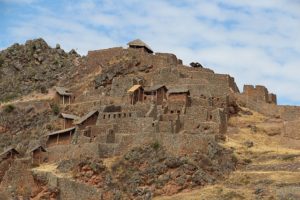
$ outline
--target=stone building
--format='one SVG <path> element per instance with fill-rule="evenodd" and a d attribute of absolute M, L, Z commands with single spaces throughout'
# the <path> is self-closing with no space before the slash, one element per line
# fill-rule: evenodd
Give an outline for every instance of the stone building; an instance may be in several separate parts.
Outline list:
<path fill-rule="evenodd" d="M 141 40 L 139 39 L 135 39 L 137 40 L 134 40 L 128 43 L 129 48 L 133 49 L 137 49 L 142 51 L 145 52 L 152 54 L 153 52 L 153 50 L 145 43 Z"/>
<path fill-rule="evenodd" d="M 140 85 L 136 85 L 132 86 L 127 92 L 129 97 L 129 100 L 130 104 L 134 105 L 135 104 L 138 102 L 143 102 L 143 96 L 144 90 L 142 86 Z"/>
<path fill-rule="evenodd" d="M 277 104 L 277 99 L 275 94 L 271 93 L 269 93 L 267 88 L 265 86 L 257 85 L 256 86 L 250 85 L 244 85 L 243 92 L 243 93 L 246 97 L 251 99 L 252 100 L 259 102 L 263 102 L 273 104 Z"/>
<path fill-rule="evenodd" d="M 93 110 L 81 118 L 75 123 L 78 127 L 81 132 L 82 130 L 82 135 L 89 137 L 91 137 L 92 133 L 91 132 L 91 127 L 96 125 L 99 114 L 99 111 L 97 110 Z"/>
<path fill-rule="evenodd" d="M 79 117 L 75 115 L 63 113 L 62 112 L 59 116 L 62 120 L 61 119 L 62 123 L 62 128 L 65 129 L 69 128 L 74 127 L 74 122 L 75 120 L 79 120 Z"/>
<path fill-rule="evenodd" d="M 44 147 L 40 145 L 36 145 L 27 152 L 31 157 L 31 161 L 33 165 L 34 164 L 38 165 L 42 163 L 43 161 L 43 156 L 44 158 L 43 153 L 46 152 L 47 152 L 45 148 Z"/>
<path fill-rule="evenodd" d="M 151 101 L 149 100 L 156 102 L 157 105 L 162 105 L 163 103 L 167 98 L 167 92 L 168 90 L 165 85 L 155 85 L 144 89 L 144 101 Z"/>
<path fill-rule="evenodd" d="M 47 134 L 48 137 L 47 142 L 47 147 L 58 145 L 64 145 L 69 144 L 71 143 L 73 134 L 75 133 L 76 127 L 72 127 L 67 129 L 57 131 Z"/>
<path fill-rule="evenodd" d="M 63 87 L 55 87 L 56 92 L 55 95 L 54 100 L 56 103 L 65 105 L 66 104 L 71 104 L 73 99 L 72 99 L 73 97 L 71 96 L 73 96 L 71 92 L 67 89 Z"/>
<path fill-rule="evenodd" d="M 6 149 L 5 148 L 4 153 L 3 151 L 0 155 L 0 161 L 8 159 L 13 159 L 17 157 L 20 153 L 14 148 L 12 147 L 10 147 Z"/>
<path fill-rule="evenodd" d="M 187 106 L 189 102 L 189 97 L 190 93 L 188 89 L 184 88 L 172 88 L 174 89 L 169 89 L 168 94 L 168 103 L 170 103 L 179 102 L 183 104 L 181 105 Z"/>
<path fill-rule="evenodd" d="M 227 126 L 229 95 L 239 91 L 233 78 L 225 74 L 218 74 L 204 67 L 186 67 L 175 55 L 166 53 L 153 53 L 150 47 L 140 40 L 136 40 L 128 43 L 129 49 L 113 48 L 88 52 L 87 65 L 93 69 L 101 69 L 101 74 L 94 78 L 95 88 L 88 89 L 90 95 L 86 95 L 85 101 L 77 105 L 70 105 L 67 109 L 80 113 L 85 112 L 92 107 L 96 109 L 79 119 L 72 121 L 77 127 L 73 142 L 82 146 L 96 145 L 102 157 L 120 155 L 133 145 L 154 140 L 172 145 L 177 142 L 181 143 L 198 144 L 199 141 L 190 141 L 191 135 L 204 136 L 225 133 Z M 195 148 L 203 148 L 200 146 L 195 144 Z M 71 119 L 64 115 L 60 117 Z M 91 104 L 95 99 L 100 100 Z M 71 123 L 64 127 L 72 126 Z M 67 145 L 72 146 L 76 149 L 76 145 Z M 57 135 L 54 140 L 58 140 Z"/>

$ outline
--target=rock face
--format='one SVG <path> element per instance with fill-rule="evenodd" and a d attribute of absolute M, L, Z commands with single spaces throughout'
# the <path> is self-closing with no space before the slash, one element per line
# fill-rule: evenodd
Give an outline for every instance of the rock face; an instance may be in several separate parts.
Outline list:
<path fill-rule="evenodd" d="M 0 52 L 0 80 L 1 78 L 0 87 L 0 101 L 6 101 L 28 94 L 33 91 L 40 91 L 53 86 L 57 83 L 59 79 L 63 79 L 72 73 L 74 59 L 80 56 L 74 51 L 67 53 L 59 48 L 52 48 L 42 39 L 28 40 L 24 45 L 15 44 L 8 48 Z"/>
<path fill-rule="evenodd" d="M 58 167 L 60 171 L 65 172 L 66 167 L 72 172 L 74 179 L 78 182 L 83 183 L 98 189 L 104 199 L 117 199 L 121 197 L 131 199 L 150 199 L 155 196 L 160 195 L 169 195 L 177 193 L 185 189 L 190 189 L 214 182 L 221 179 L 227 174 L 234 169 L 236 164 L 230 152 L 222 148 L 217 149 L 212 153 L 207 155 L 197 152 L 183 157 L 173 156 L 157 143 L 134 148 L 112 165 L 111 171 L 104 165 L 101 159 L 93 159 L 87 158 L 83 160 L 79 161 L 70 160 L 61 162 Z"/>
<path fill-rule="evenodd" d="M 14 145 L 15 146 L 20 143 L 20 144 L 27 146 L 31 140 L 40 135 L 45 131 L 47 131 L 45 124 L 49 122 L 51 113 L 48 103 L 40 102 L 35 104 L 31 102 L 31 105 L 20 105 L 16 106 L 12 105 L 5 106 L 2 110 L 0 107 L 0 124 L 3 128 L 3 132 L 0 132 L 0 148 L 8 147 L 6 146 L 10 145 Z M 36 107 L 41 106 L 44 108 L 39 112 Z"/>
<path fill-rule="evenodd" d="M 125 75 L 137 72 L 142 72 L 151 69 L 151 67 L 153 66 L 144 64 L 146 65 L 141 66 L 141 62 L 137 59 L 131 59 L 127 60 L 124 60 L 126 61 L 121 60 L 117 63 L 110 65 L 106 68 L 103 71 L 103 73 L 95 78 L 95 87 L 97 88 L 101 86 L 105 86 L 108 84 L 112 83 L 113 78 L 118 76 L 121 75 Z"/>

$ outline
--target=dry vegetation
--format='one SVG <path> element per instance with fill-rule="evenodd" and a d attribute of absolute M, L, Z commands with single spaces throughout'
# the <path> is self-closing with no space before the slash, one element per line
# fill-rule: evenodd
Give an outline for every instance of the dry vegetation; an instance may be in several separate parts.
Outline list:
<path fill-rule="evenodd" d="M 157 197 L 156 200 L 176 200 L 223 199 L 250 199 L 248 200 L 257 199 L 300 199 L 300 143 L 298 147 L 289 148 L 284 139 L 278 134 L 273 136 L 269 136 L 267 131 L 269 127 L 273 125 L 276 120 L 280 123 L 279 119 L 270 119 L 260 114 L 251 111 L 253 115 L 244 115 L 232 117 L 229 122 L 230 126 L 226 141 L 224 142 L 223 146 L 233 149 L 238 159 L 240 164 L 239 168 L 224 181 L 214 185 L 207 186 L 198 190 L 188 191 L 169 197 Z M 247 141 L 253 143 L 252 148 L 245 145 Z"/>

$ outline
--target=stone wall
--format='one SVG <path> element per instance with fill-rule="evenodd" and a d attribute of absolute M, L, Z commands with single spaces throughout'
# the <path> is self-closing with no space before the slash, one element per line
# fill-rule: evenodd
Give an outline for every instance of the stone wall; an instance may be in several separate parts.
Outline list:
<path fill-rule="evenodd" d="M 213 105 L 212 100 L 210 97 L 207 97 L 203 95 L 203 97 L 190 97 L 191 100 L 189 101 L 192 102 L 192 106 L 210 107 Z"/>
<path fill-rule="evenodd" d="M 297 120 L 284 122 L 284 134 L 282 134 L 286 137 L 293 139 L 300 140 L 300 132 L 299 134 L 300 126 L 300 119 Z"/>
<path fill-rule="evenodd" d="M 37 189 L 37 186 L 30 171 L 29 172 L 30 162 L 31 164 L 30 159 L 15 159 L 10 168 L 6 171 L 1 183 L 0 188 L 4 188 L 7 190 L 12 190 L 9 192 L 13 192 L 21 196 L 25 199 L 29 199 L 32 192 Z"/>
<path fill-rule="evenodd" d="M 276 95 L 271 93 L 270 95 L 266 87 L 259 85 L 254 86 L 252 85 L 244 85 L 243 92 L 243 94 L 247 96 L 247 97 L 253 99 L 251 100 L 259 101 L 267 103 L 270 103 L 277 104 Z"/>
<path fill-rule="evenodd" d="M 268 103 L 272 103 L 277 104 L 277 96 L 275 94 L 271 93 L 269 93 L 268 96 Z"/>
<path fill-rule="evenodd" d="M 142 78 L 136 77 L 138 76 L 131 75 L 127 75 L 129 76 L 122 76 L 116 77 L 113 79 L 111 88 L 110 95 L 114 97 L 125 97 L 127 93 L 128 90 L 134 85 L 138 84 L 142 84 L 143 82 Z"/>
<path fill-rule="evenodd" d="M 88 66 L 93 68 L 96 67 L 101 67 L 105 65 L 115 57 L 120 56 L 121 56 L 124 50 L 122 47 L 116 47 L 114 48 L 105 49 L 101 50 L 89 51 L 87 57 Z"/>
<path fill-rule="evenodd" d="M 276 104 L 271 104 L 261 101 L 257 101 L 252 98 L 249 98 L 249 96 L 242 94 L 235 94 L 238 104 L 239 104 L 242 106 L 250 108 L 250 109 L 268 116 L 280 116 L 280 106 L 274 105 Z"/>
<path fill-rule="evenodd" d="M 212 104 L 213 107 L 218 108 L 226 108 L 229 104 L 229 96 L 227 95 L 222 95 L 224 96 L 213 97 L 211 98 Z"/>
<path fill-rule="evenodd" d="M 85 127 L 90 126 L 96 125 L 96 124 L 98 120 L 99 112 L 97 112 L 95 113 L 80 124 L 78 124 L 78 126 L 80 130 L 85 129 Z"/>
<path fill-rule="evenodd" d="M 280 117 L 284 120 L 287 121 L 291 121 L 296 120 L 300 118 L 300 106 L 278 106 L 279 112 Z"/>
<path fill-rule="evenodd" d="M 57 199 L 65 199 L 69 200 L 74 199 L 83 199 L 96 200 L 100 198 L 101 198 L 101 191 L 94 187 L 77 181 L 73 179 L 70 177 L 62 177 L 58 176 L 52 172 L 33 170 L 33 174 L 36 178 L 37 180 L 42 182 L 47 181 L 47 186 L 50 188 L 59 188 L 59 191 Z"/>
<path fill-rule="evenodd" d="M 99 151 L 99 144 L 97 143 L 85 143 L 83 144 L 79 144 L 75 145 L 71 144 L 67 145 L 54 146 L 47 148 L 48 152 L 48 161 L 51 162 L 55 162 L 63 160 L 75 158 L 79 158 L 83 156 L 91 157 L 95 157 L 95 158 L 99 157 L 100 152 Z"/>
<path fill-rule="evenodd" d="M 212 117 L 212 121 L 217 123 L 219 125 L 219 129 L 218 133 L 225 134 L 227 130 L 227 117 L 225 111 L 222 109 L 218 109 L 220 108 L 213 110 L 211 113 Z"/>
<path fill-rule="evenodd" d="M 175 155 L 183 155 L 187 153 L 193 153 L 198 151 L 199 152 L 208 153 L 209 150 L 210 152 L 210 144 L 215 143 L 215 136 L 213 135 L 199 134 L 179 133 L 175 134 L 169 133 L 162 133 L 158 132 L 154 134 L 152 133 L 148 133 L 144 132 L 146 133 L 136 135 L 132 144 L 132 148 L 134 146 L 139 146 L 143 144 L 150 144 L 154 142 L 158 142 L 159 144 L 164 146 L 170 154 Z"/>
<path fill-rule="evenodd" d="M 50 135 L 47 141 L 47 147 L 59 145 L 63 145 L 70 144 L 71 140 L 72 140 L 73 132 L 69 132 L 65 133 L 53 135 Z"/>
<path fill-rule="evenodd" d="M 68 178 L 58 178 L 57 184 L 58 182 L 58 188 L 60 188 L 59 193 L 59 199 L 87 199 L 96 200 L 101 198 L 101 191 L 94 187 L 83 183 L 78 182 Z"/>
<path fill-rule="evenodd" d="M 211 110 L 212 109 L 208 107 L 198 106 L 191 106 L 186 109 L 186 112 L 185 117 L 188 118 L 192 118 L 196 119 L 200 121 L 207 121 L 209 118 L 208 119 L 209 113 Z"/>
<path fill-rule="evenodd" d="M 235 94 L 236 97 L 239 104 L 247 107 L 262 114 L 275 117 L 279 117 L 285 121 L 291 121 L 296 120 L 300 118 L 300 106 L 291 106 L 281 105 L 271 104 L 260 101 L 253 100 L 253 99 L 243 94 Z"/>

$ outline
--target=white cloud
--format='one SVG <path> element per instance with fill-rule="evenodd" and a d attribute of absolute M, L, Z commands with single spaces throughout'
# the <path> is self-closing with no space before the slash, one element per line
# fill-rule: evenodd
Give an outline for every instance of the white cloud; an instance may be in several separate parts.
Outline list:
<path fill-rule="evenodd" d="M 27 21 L 20 20 L 10 26 L 9 31 L 11 37 L 18 41 L 36 37 L 43 37 L 52 45 L 60 42 L 65 49 L 77 48 L 80 53 L 84 54 L 89 50 L 124 45 L 129 39 L 140 38 L 146 41 L 156 51 L 174 53 L 186 63 L 193 61 L 199 61 L 218 72 L 233 74 L 241 89 L 243 83 L 264 84 L 272 91 L 278 94 L 283 99 L 300 103 L 300 95 L 295 86 L 300 84 L 300 79 L 298 78 L 300 61 L 299 55 L 300 51 L 300 3 L 296 0 L 273 0 L 255 1 L 249 0 L 245 1 L 233 0 L 223 1 L 219 0 L 201 1 L 196 0 L 178 1 L 161 1 L 157 0 L 147 1 L 88 0 L 79 2 L 75 4 L 64 0 L 59 11 L 50 8 L 46 5 L 35 4 L 31 7 L 37 11 L 33 14 L 22 14 L 28 18 Z M 21 0 L 25 2 L 31 0 Z"/>

